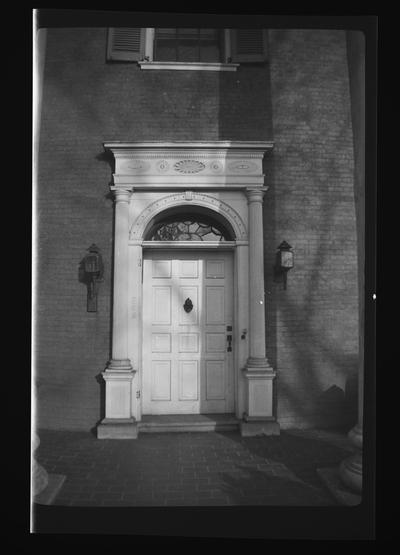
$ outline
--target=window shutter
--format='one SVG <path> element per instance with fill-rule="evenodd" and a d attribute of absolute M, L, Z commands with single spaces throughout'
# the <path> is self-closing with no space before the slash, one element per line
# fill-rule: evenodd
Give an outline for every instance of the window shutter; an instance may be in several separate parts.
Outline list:
<path fill-rule="evenodd" d="M 265 62 L 267 59 L 267 38 L 265 29 L 256 29 L 236 29 L 232 30 L 232 61 L 237 63 L 248 62 Z"/>
<path fill-rule="evenodd" d="M 144 59 L 145 33 L 145 28 L 109 28 L 108 36 L 107 55 L 107 60 L 128 61 L 138 61 Z"/>

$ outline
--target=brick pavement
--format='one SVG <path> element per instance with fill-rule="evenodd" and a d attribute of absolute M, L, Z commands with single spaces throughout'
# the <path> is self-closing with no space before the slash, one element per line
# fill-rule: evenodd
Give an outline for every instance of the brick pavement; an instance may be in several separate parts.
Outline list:
<path fill-rule="evenodd" d="M 242 438 L 238 432 L 224 432 L 143 434 L 136 440 L 98 440 L 91 433 L 39 430 L 40 445 L 36 453 L 37 460 L 50 473 L 67 475 L 65 482 L 53 505 L 74 506 L 198 506 L 257 505 L 328 506 L 336 504 L 316 473 L 317 468 L 338 465 L 352 449 L 344 435 L 312 431 L 282 432 L 280 436 L 266 437 Z"/>

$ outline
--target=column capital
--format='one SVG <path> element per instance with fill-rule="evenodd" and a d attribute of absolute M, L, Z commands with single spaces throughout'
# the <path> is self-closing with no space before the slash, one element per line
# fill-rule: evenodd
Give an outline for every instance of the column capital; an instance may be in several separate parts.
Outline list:
<path fill-rule="evenodd" d="M 258 202 L 262 203 L 263 202 L 263 198 L 265 194 L 268 189 L 268 187 L 260 187 L 258 188 L 246 188 L 245 192 L 248 200 L 248 203 L 254 202 Z"/>
<path fill-rule="evenodd" d="M 116 203 L 123 202 L 129 202 L 132 193 L 132 189 L 122 188 L 118 187 L 111 187 L 111 189 L 114 193 L 114 198 Z"/>

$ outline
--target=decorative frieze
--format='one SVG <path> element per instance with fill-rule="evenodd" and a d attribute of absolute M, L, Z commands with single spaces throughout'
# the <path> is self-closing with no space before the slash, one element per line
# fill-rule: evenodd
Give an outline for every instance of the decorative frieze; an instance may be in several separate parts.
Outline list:
<path fill-rule="evenodd" d="M 173 175 L 177 173 L 186 175 L 197 174 L 201 172 L 205 174 L 218 174 L 224 172 L 231 175 L 253 175 L 262 173 L 262 166 L 261 161 L 243 160 L 232 160 L 227 156 L 225 159 L 221 158 L 213 160 L 206 160 L 202 161 L 192 158 L 172 159 L 168 161 L 164 158 L 162 160 L 152 159 L 145 160 L 139 159 L 130 159 L 122 158 L 117 161 L 116 173 L 121 175 L 154 174 L 166 174 Z"/>
<path fill-rule="evenodd" d="M 262 160 L 265 152 L 272 149 L 272 143 L 264 142 L 233 143 L 216 142 L 212 143 L 104 143 L 105 150 L 112 150 L 115 157 L 115 165 L 114 184 L 123 186 L 129 182 L 136 186 L 168 185 L 175 183 L 179 186 L 184 183 L 212 186 L 228 185 L 239 186 L 245 177 L 247 184 L 262 185 L 264 177 L 262 165 Z"/>

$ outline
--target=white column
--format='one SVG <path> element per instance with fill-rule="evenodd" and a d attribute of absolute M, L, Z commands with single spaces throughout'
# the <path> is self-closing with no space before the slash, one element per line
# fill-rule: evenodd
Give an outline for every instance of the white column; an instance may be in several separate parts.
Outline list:
<path fill-rule="evenodd" d="M 115 232 L 114 255 L 114 277 L 113 300 L 113 318 L 112 341 L 112 357 L 109 368 L 117 370 L 131 370 L 131 365 L 128 356 L 128 281 L 129 277 L 128 266 L 129 210 L 129 203 L 131 192 L 125 189 L 117 189 L 115 192 Z"/>
<path fill-rule="evenodd" d="M 134 374 L 128 354 L 128 291 L 129 269 L 128 250 L 129 228 L 129 204 L 131 192 L 127 189 L 115 189 L 115 223 L 114 256 L 113 309 L 112 344 L 112 357 L 106 370 L 102 374 L 106 384 L 105 417 L 98 427 L 98 438 L 133 439 L 137 437 L 137 426 L 131 410 L 131 386 Z"/>
<path fill-rule="evenodd" d="M 248 365 L 260 367 L 270 367 L 266 358 L 265 341 L 264 270 L 263 239 L 263 228 L 262 205 L 264 193 L 264 189 L 248 189 L 247 193 L 249 212 L 249 271 L 250 277 L 249 281 L 250 289 L 249 293 L 250 325 L 249 348 L 250 346 Z"/>
<path fill-rule="evenodd" d="M 242 435 L 279 434 L 279 427 L 273 415 L 273 381 L 275 374 L 266 357 L 265 330 L 264 260 L 263 245 L 263 198 L 266 188 L 248 188 L 246 192 L 248 201 L 249 241 L 249 356 L 244 373 L 247 382 L 246 395 L 246 411 L 244 415 L 244 421 L 241 426 Z"/>

